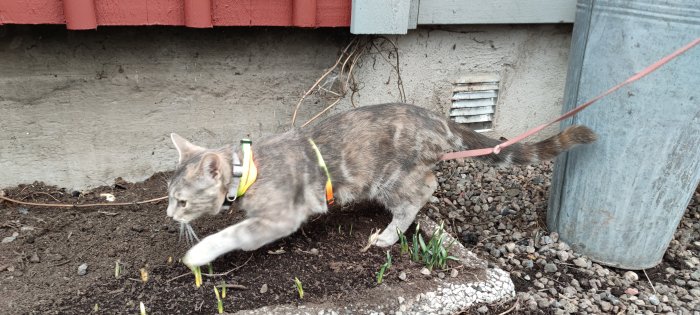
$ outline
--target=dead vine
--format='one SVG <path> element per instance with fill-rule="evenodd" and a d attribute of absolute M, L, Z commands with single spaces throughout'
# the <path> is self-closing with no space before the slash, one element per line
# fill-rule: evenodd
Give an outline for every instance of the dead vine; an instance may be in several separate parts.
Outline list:
<path fill-rule="evenodd" d="M 326 70 L 303 95 L 297 103 L 294 110 L 292 118 L 291 127 L 295 126 L 299 110 L 306 98 L 310 95 L 315 93 L 321 96 L 326 95 L 332 96 L 329 105 L 315 115 L 301 126 L 303 128 L 321 116 L 337 104 L 343 98 L 349 93 L 352 106 L 356 107 L 354 99 L 355 93 L 359 90 L 358 83 L 354 76 L 355 69 L 360 66 L 363 57 L 367 55 L 375 55 L 373 65 L 376 64 L 376 55 L 380 55 L 385 62 L 390 65 L 397 78 L 396 82 L 399 93 L 399 102 L 406 102 L 406 97 L 401 76 L 398 46 L 390 39 L 384 36 L 375 36 L 373 37 L 355 37 L 350 42 L 343 50 L 333 66 Z"/>

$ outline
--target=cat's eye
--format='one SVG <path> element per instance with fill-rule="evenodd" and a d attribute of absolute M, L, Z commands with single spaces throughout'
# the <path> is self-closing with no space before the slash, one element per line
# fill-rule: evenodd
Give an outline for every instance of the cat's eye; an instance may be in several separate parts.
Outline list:
<path fill-rule="evenodd" d="M 186 207 L 187 203 L 187 201 L 183 200 L 178 200 L 177 203 L 178 207 L 184 207 L 182 208 Z"/>

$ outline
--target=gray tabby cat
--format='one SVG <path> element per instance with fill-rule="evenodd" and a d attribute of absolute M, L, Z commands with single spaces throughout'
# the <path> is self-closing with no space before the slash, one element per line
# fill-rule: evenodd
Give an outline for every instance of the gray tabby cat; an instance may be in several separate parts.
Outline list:
<path fill-rule="evenodd" d="M 246 219 L 203 239 L 189 250 L 182 261 L 189 266 L 201 266 L 232 250 L 253 250 L 293 233 L 311 216 L 327 212 L 328 206 L 325 195 L 326 173 L 319 165 L 318 157 L 309 139 L 315 142 L 327 166 L 332 183 L 336 204 L 347 204 L 362 200 L 375 200 L 392 213 L 393 219 L 375 241 L 374 246 L 389 247 L 397 241 L 397 229 L 404 233 L 438 185 L 432 170 L 443 154 L 454 151 L 496 146 L 500 141 L 482 135 L 426 109 L 406 104 L 384 104 L 362 107 L 329 117 L 308 129 L 297 129 L 263 138 L 253 143 L 254 161 L 258 171 L 257 179 L 237 202 L 247 215 Z M 179 164 L 169 184 L 169 197 L 168 216 L 182 223 L 188 223 L 204 214 L 218 215 L 232 183 L 232 163 L 241 159 L 240 145 L 230 145 L 216 149 L 207 149 L 195 145 L 173 133 L 172 140 L 179 153 Z M 503 149 L 499 154 L 480 157 L 490 162 L 499 163 L 527 164 L 549 159 L 576 145 L 594 142 L 596 135 L 585 126 L 572 126 L 553 137 L 533 144 L 516 144 Z"/>

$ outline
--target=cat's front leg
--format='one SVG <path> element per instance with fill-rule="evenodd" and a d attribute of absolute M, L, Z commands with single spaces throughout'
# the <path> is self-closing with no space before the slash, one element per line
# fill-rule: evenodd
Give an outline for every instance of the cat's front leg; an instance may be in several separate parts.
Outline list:
<path fill-rule="evenodd" d="M 244 250 L 254 250 L 273 241 L 291 234 L 298 229 L 302 221 L 297 218 L 285 218 L 271 219 L 259 217 L 253 217 L 242 221 L 215 234 L 206 237 L 200 242 L 191 248 L 185 255 L 182 260 L 184 264 L 191 267 L 204 265 L 209 263 L 218 257 L 230 251 L 239 249 Z"/>

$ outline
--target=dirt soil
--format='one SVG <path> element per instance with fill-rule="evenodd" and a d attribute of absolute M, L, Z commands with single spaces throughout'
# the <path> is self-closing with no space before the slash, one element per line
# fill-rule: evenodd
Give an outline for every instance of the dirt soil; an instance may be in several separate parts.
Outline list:
<path fill-rule="evenodd" d="M 372 230 L 385 227 L 391 216 L 371 205 L 358 206 L 353 209 L 332 209 L 330 214 L 313 218 L 297 233 L 253 252 L 236 251 L 219 258 L 212 265 L 216 276 L 204 277 L 203 287 L 195 288 L 193 274 L 178 260 L 190 246 L 184 241 L 178 241 L 179 229 L 177 224 L 165 215 L 165 201 L 155 203 L 114 207 L 58 208 L 23 206 L 7 202 L 0 203 L 0 237 L 5 238 L 17 233 L 16 239 L 0 244 L 0 278 L 2 285 L 0 297 L 0 314 L 86 314 L 95 311 L 106 314 L 137 313 L 142 301 L 150 314 L 216 314 L 216 301 L 212 286 L 224 283 L 236 286 L 229 289 L 223 305 L 227 312 L 281 304 L 323 303 L 330 300 L 339 304 L 357 297 L 365 290 L 376 287 L 376 273 L 386 257 L 386 252 L 375 247 L 364 253 L 360 252 Z M 38 183 L 6 189 L 7 197 L 30 202 L 84 204 L 106 201 L 99 193 L 110 193 L 116 197 L 115 202 L 128 202 L 165 196 L 168 174 L 159 173 L 142 183 L 127 183 L 118 179 L 114 185 L 102 187 L 88 192 L 72 192 Z M 399 255 L 396 245 L 393 250 L 394 263 L 383 284 L 422 287 L 434 285 L 434 281 L 419 275 L 420 266 Z M 200 237 L 213 233 L 241 219 L 243 215 L 238 211 L 202 219 L 192 224 Z M 304 298 L 300 299 L 292 281 L 296 276 L 303 282 Z M 403 283 L 396 277 L 399 271 L 406 271 L 411 281 Z M 80 264 L 88 264 L 87 273 L 79 276 L 78 271 Z M 148 273 L 148 281 L 142 281 L 140 268 Z M 115 278 L 115 264 L 121 265 L 120 276 Z M 260 293 L 264 284 L 268 291 Z"/>

